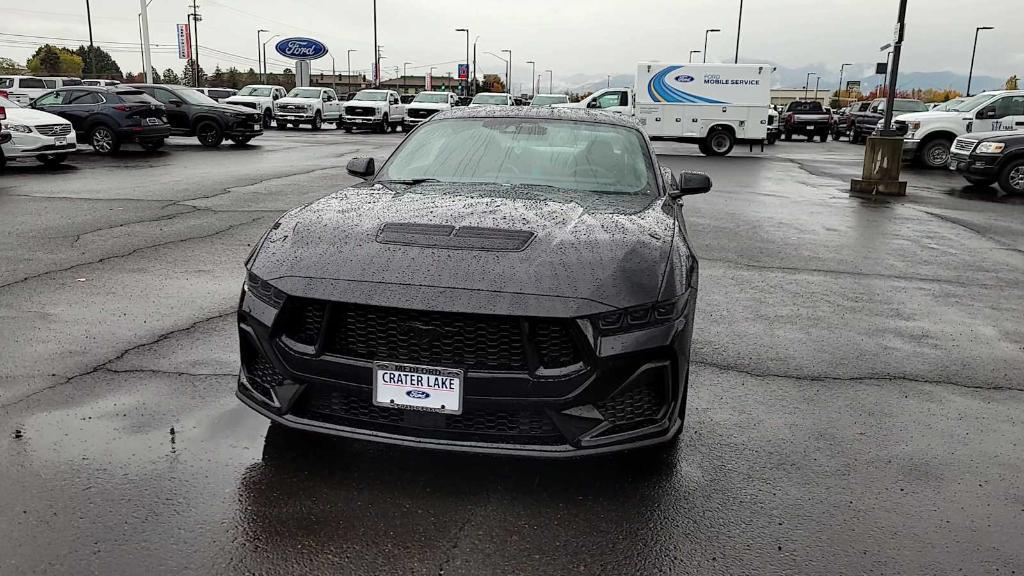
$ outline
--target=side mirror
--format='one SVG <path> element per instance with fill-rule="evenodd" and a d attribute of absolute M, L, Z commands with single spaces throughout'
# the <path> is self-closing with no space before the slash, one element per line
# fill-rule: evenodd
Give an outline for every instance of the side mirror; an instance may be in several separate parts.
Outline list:
<path fill-rule="evenodd" d="M 994 119 L 996 116 L 996 112 L 995 108 L 989 107 L 991 108 L 986 108 L 980 111 L 977 116 L 978 119 Z"/>
<path fill-rule="evenodd" d="M 591 100 L 587 105 L 587 108 L 599 108 L 600 104 L 597 99 L 593 99 L 595 100 Z"/>
<path fill-rule="evenodd" d="M 179 107 L 184 104 L 182 100 L 176 99 L 171 99 L 167 102 L 175 107 Z"/>
<path fill-rule="evenodd" d="M 710 191 L 712 187 L 712 182 L 709 176 L 705 173 L 688 171 L 683 171 L 680 175 L 680 183 L 674 197 L 678 197 L 705 193 Z"/>
<path fill-rule="evenodd" d="M 352 158 L 347 164 L 346 169 L 349 174 L 364 179 L 372 177 L 375 173 L 375 163 L 373 158 Z"/>

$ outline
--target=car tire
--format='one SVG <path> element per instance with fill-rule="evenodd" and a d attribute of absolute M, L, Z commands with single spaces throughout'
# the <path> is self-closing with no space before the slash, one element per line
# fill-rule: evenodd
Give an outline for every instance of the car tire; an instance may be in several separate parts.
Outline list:
<path fill-rule="evenodd" d="M 106 155 L 116 153 L 120 148 L 121 143 L 114 130 L 107 126 L 102 124 L 94 127 L 90 132 L 89 137 L 90 144 L 97 153 Z"/>
<path fill-rule="evenodd" d="M 1000 189 L 1007 194 L 1024 194 L 1024 159 L 1019 159 L 1011 162 L 1001 170 L 998 181 Z"/>
<path fill-rule="evenodd" d="M 321 129 L 323 122 L 321 114 L 318 110 L 314 115 L 314 117 L 310 125 L 312 130 L 317 131 Z"/>
<path fill-rule="evenodd" d="M 224 139 L 223 130 L 214 120 L 202 120 L 196 127 L 196 136 L 198 140 L 203 146 L 213 148 L 220 146 Z"/>
<path fill-rule="evenodd" d="M 921 148 L 918 155 L 918 159 L 923 166 L 934 169 L 943 168 L 947 167 L 950 155 L 951 141 L 944 138 L 935 138 L 925 143 Z"/>
<path fill-rule="evenodd" d="M 707 155 L 712 156 L 726 156 L 731 152 L 735 144 L 735 138 L 728 130 L 722 129 L 714 129 L 707 135 L 705 146 Z"/>
<path fill-rule="evenodd" d="M 243 146 L 249 143 L 253 138 L 252 136 L 245 136 L 243 137 L 237 137 L 231 138 L 232 143 L 237 146 Z"/>
<path fill-rule="evenodd" d="M 388 116 L 385 114 L 382 119 L 382 122 L 378 129 L 379 133 L 384 133 L 386 134 L 389 130 L 389 125 L 390 127 Z"/>
<path fill-rule="evenodd" d="M 264 129 L 270 128 L 273 120 L 273 114 L 269 109 L 264 111 L 262 119 L 262 124 Z"/>
<path fill-rule="evenodd" d="M 66 161 L 68 154 L 45 154 L 35 157 L 39 162 L 50 168 L 54 168 Z"/>
<path fill-rule="evenodd" d="M 850 142 L 854 144 L 860 144 L 862 140 L 860 134 L 855 130 L 851 132 L 850 137 Z"/>
<path fill-rule="evenodd" d="M 140 147 L 147 151 L 153 152 L 158 150 L 162 148 L 165 143 L 165 139 L 158 139 L 154 140 L 143 140 L 138 142 Z"/>
<path fill-rule="evenodd" d="M 343 126 L 342 128 L 345 133 L 352 133 L 353 129 L 351 126 Z"/>

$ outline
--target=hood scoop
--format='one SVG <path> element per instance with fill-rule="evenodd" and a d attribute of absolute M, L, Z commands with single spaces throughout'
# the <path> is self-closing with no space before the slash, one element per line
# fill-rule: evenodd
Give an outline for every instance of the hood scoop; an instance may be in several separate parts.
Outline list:
<path fill-rule="evenodd" d="M 535 232 L 530 231 L 468 226 L 457 227 L 452 225 L 409 223 L 385 223 L 377 232 L 376 239 L 378 243 L 446 249 L 515 252 L 525 250 L 536 236 Z"/>

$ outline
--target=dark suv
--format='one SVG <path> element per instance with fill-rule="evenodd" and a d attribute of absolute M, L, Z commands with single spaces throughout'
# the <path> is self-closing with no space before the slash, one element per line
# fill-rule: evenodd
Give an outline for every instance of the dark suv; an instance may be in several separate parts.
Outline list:
<path fill-rule="evenodd" d="M 1008 194 L 1024 194 L 1024 131 L 999 131 L 995 132 L 972 133 L 957 137 L 952 146 L 948 167 L 958 172 L 970 183 L 979 186 L 989 186 L 997 182 L 1001 189 Z"/>
<path fill-rule="evenodd" d="M 55 114 L 71 122 L 75 130 L 79 142 L 89 142 L 97 153 L 108 154 L 118 151 L 124 142 L 135 142 L 147 150 L 158 150 L 170 134 L 165 110 L 162 105 L 140 90 L 121 87 L 106 87 L 76 86 L 56 90 L 44 94 L 29 104 L 32 108 Z"/>
<path fill-rule="evenodd" d="M 257 112 L 247 108 L 219 103 L 190 87 L 173 85 L 134 84 L 130 86 L 144 91 L 166 106 L 168 119 L 174 136 L 195 136 L 203 146 L 218 147 L 226 137 L 237 145 L 243 145 L 263 133 L 262 116 Z"/>

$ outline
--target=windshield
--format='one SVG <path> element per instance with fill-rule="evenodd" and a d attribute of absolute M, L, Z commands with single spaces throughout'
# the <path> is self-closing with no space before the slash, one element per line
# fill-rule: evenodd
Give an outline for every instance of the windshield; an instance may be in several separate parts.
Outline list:
<path fill-rule="evenodd" d="M 0 89 L 7 88 L 13 88 L 14 84 L 14 78 L 4 77 L 0 77 Z"/>
<path fill-rule="evenodd" d="M 287 97 L 296 98 L 309 98 L 318 99 L 321 97 L 321 93 L 320 89 L 308 88 L 293 88 L 287 95 Z"/>
<path fill-rule="evenodd" d="M 213 104 L 217 104 L 217 102 L 206 95 L 194 89 L 188 88 L 175 89 L 175 94 L 180 97 L 188 103 L 193 104 L 202 104 L 206 105 Z"/>
<path fill-rule="evenodd" d="M 19 105 L 6 98 L 0 97 L 0 107 L 11 108 L 19 108 Z"/>
<path fill-rule="evenodd" d="M 531 101 L 531 106 L 545 106 L 558 103 L 568 103 L 568 98 L 564 95 L 538 95 Z"/>
<path fill-rule="evenodd" d="M 366 101 L 386 101 L 388 97 L 388 93 L 383 91 L 372 91 L 364 90 L 357 93 L 353 100 Z"/>
<path fill-rule="evenodd" d="M 159 102 L 141 90 L 118 90 L 120 91 L 113 92 L 124 101 L 130 103 L 159 104 Z"/>
<path fill-rule="evenodd" d="M 449 97 L 447 93 L 419 93 L 412 102 L 427 103 L 447 103 Z"/>
<path fill-rule="evenodd" d="M 625 127 L 576 121 L 509 118 L 467 118 L 429 122 L 413 132 L 382 169 L 378 180 L 403 180 L 430 179 L 445 182 L 464 182 L 548 186 L 578 191 L 636 195 L 655 195 L 651 163 L 642 134 Z"/>
<path fill-rule="evenodd" d="M 933 111 L 952 111 L 961 103 L 966 99 L 961 98 L 957 98 L 948 101 L 944 103 L 940 104 L 933 109 Z"/>
<path fill-rule="evenodd" d="M 957 112 L 969 112 L 974 110 L 990 100 L 994 96 L 991 94 L 987 94 L 983 93 L 970 98 L 962 102 L 954 107 L 950 107 L 949 110 Z"/>
<path fill-rule="evenodd" d="M 273 89 L 268 87 L 244 87 L 236 94 L 239 96 L 270 97 Z"/>
<path fill-rule="evenodd" d="M 503 105 L 507 104 L 507 97 L 502 94 L 481 94 L 474 97 L 472 101 L 473 104 L 499 104 Z"/>
<path fill-rule="evenodd" d="M 898 99 L 894 101 L 893 110 L 895 112 L 916 112 L 927 111 L 927 107 L 923 102 L 916 100 L 902 100 Z M 879 106 L 879 112 L 884 111 L 885 107 L 885 102 L 882 102 Z"/>

